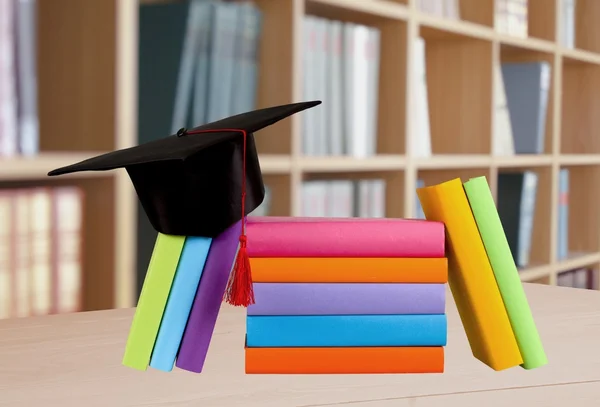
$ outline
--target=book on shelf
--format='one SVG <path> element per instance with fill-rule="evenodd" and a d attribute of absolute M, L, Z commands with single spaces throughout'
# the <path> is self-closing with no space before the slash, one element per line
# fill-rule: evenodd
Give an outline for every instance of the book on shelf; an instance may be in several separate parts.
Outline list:
<path fill-rule="evenodd" d="M 492 143 L 492 154 L 495 156 L 510 156 L 515 154 L 514 141 L 514 136 L 511 125 L 511 120 L 505 86 L 504 80 L 500 64 L 496 63 L 493 68 L 493 93 L 494 107 Z"/>
<path fill-rule="evenodd" d="M 591 268 L 577 268 L 579 269 L 570 270 L 559 273 L 557 277 L 557 286 L 583 289 L 589 289 L 593 290 L 597 289 L 598 283 L 598 270 Z"/>
<path fill-rule="evenodd" d="M 385 217 L 385 193 L 386 183 L 383 179 L 342 180 L 335 179 L 333 180 L 312 180 L 303 182 L 301 192 L 301 216 L 310 217 L 349 217 L 380 218 Z"/>
<path fill-rule="evenodd" d="M 528 0 L 495 0 L 495 19 L 494 23 L 496 31 L 500 33 L 522 38 L 528 37 Z"/>
<path fill-rule="evenodd" d="M 434 15 L 438 17 L 442 17 L 455 20 L 460 20 L 460 9 L 459 0 L 417 0 L 417 6 L 419 10 L 425 13 Z"/>
<path fill-rule="evenodd" d="M 530 257 L 538 184 L 538 175 L 531 171 L 498 173 L 497 198 L 498 211 L 514 261 L 519 268 L 527 267 L 530 263 Z"/>
<path fill-rule="evenodd" d="M 492 143 L 492 155 L 497 156 L 511 156 L 515 154 L 543 154 L 545 146 L 546 123 L 548 115 L 549 98 L 551 82 L 551 65 L 545 61 L 528 62 L 501 63 L 495 64 L 493 73 L 494 81 L 493 89 L 494 109 Z"/>
<path fill-rule="evenodd" d="M 415 218 L 418 219 L 426 219 L 426 217 L 421 204 L 421 201 L 419 200 L 417 192 L 415 190 L 415 200 L 416 198 L 415 207 Z M 425 181 L 421 179 L 417 179 L 416 184 L 416 189 L 417 189 L 425 187 Z"/>
<path fill-rule="evenodd" d="M 19 0 L 17 1 L 0 1 L 0 153 L 0 157 L 12 157 L 20 155 L 30 156 L 38 153 L 39 147 L 39 130 L 37 106 L 36 27 L 36 17 L 37 4 L 36 0 Z"/>
<path fill-rule="evenodd" d="M 0 318 L 23 317 L 81 311 L 82 272 L 82 243 L 84 198 L 83 193 L 78 187 L 33 187 L 31 188 L 5 189 L 0 193 L 0 281 Z"/>
<path fill-rule="evenodd" d="M 364 157 L 376 154 L 377 146 L 377 126 L 380 50 L 380 31 L 376 28 L 358 24 L 329 20 L 324 18 L 307 15 L 303 21 L 303 98 L 307 100 L 322 100 L 324 104 L 304 115 L 302 127 L 302 153 L 309 156 L 344 155 L 355 157 Z"/>
<path fill-rule="evenodd" d="M 546 123 L 548 115 L 548 109 L 551 80 L 551 65 L 545 61 L 531 62 L 505 63 L 501 64 L 502 78 L 505 89 L 515 154 L 543 154 L 545 145 Z"/>
<path fill-rule="evenodd" d="M 561 45 L 567 48 L 575 49 L 576 35 L 576 10 L 577 4 L 576 0 L 559 0 L 560 4 L 559 36 L 559 41 Z"/>
<path fill-rule="evenodd" d="M 426 44 L 424 38 L 418 37 L 415 41 L 413 51 L 412 66 L 414 77 L 414 83 L 412 87 L 411 98 L 415 110 L 413 118 L 410 120 L 411 125 L 409 133 L 410 140 L 409 147 L 409 156 L 416 157 L 430 157 L 432 153 L 430 123 L 427 82 L 426 55 Z"/>
<path fill-rule="evenodd" d="M 569 220 L 569 170 L 564 168 L 559 170 L 558 191 L 559 195 L 558 200 L 558 219 L 557 242 L 557 259 L 562 260 L 568 258 Z"/>
<path fill-rule="evenodd" d="M 271 213 L 272 197 L 272 191 L 270 185 L 265 185 L 265 196 L 262 204 L 257 207 L 251 214 L 253 216 L 269 216 L 269 213 Z"/>
<path fill-rule="evenodd" d="M 182 127 L 190 128 L 223 118 L 255 109 L 258 80 L 258 56 L 263 17 L 259 8 L 251 2 L 227 2 L 215 0 L 192 0 L 184 2 L 174 2 L 139 5 L 139 46 L 138 143 L 145 143 L 172 134 Z M 146 272 L 157 235 L 138 204 L 138 293 Z"/>

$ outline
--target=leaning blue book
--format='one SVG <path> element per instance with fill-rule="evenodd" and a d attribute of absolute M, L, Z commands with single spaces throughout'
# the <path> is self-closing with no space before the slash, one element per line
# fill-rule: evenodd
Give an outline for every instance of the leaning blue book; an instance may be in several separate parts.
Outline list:
<path fill-rule="evenodd" d="M 182 251 L 159 330 L 152 354 L 150 364 L 151 368 L 168 372 L 172 370 L 174 365 L 192 306 L 211 245 L 213 239 L 204 237 L 187 237 Z"/>

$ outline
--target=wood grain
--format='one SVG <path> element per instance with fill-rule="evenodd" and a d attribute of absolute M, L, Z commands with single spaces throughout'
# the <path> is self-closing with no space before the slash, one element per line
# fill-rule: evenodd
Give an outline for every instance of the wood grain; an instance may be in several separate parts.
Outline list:
<path fill-rule="evenodd" d="M 550 361 L 548 366 L 530 371 L 518 368 L 496 373 L 472 357 L 453 302 L 450 296 L 447 309 L 449 326 L 445 373 L 428 375 L 355 375 L 309 376 L 295 375 L 265 376 L 244 374 L 244 310 L 224 306 L 219 318 L 205 367 L 205 372 L 199 375 L 179 370 L 168 373 L 151 370 L 139 372 L 120 366 L 133 309 L 126 309 L 0 321 L 0 406 L 87 406 L 190 406 L 301 407 L 334 405 L 367 406 L 477 406 L 485 404 L 490 406 L 523 405 L 520 401 L 527 398 L 539 403 L 528 405 L 558 406 L 557 400 L 567 400 L 571 393 L 576 406 L 592 406 L 585 400 L 598 400 L 600 393 L 600 374 L 600 354 L 596 351 L 600 330 L 600 292 L 525 284 L 527 294 Z"/>

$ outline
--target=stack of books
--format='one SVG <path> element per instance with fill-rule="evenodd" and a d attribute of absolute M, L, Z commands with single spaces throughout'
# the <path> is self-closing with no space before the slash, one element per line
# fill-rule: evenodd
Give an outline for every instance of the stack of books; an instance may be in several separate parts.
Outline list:
<path fill-rule="evenodd" d="M 439 373 L 444 372 L 444 357 L 447 335 L 445 308 L 446 282 L 449 285 L 474 356 L 496 371 L 518 366 L 532 370 L 548 363 L 491 191 L 484 176 L 464 182 L 457 178 L 438 185 L 419 187 L 417 192 L 426 220 L 367 218 L 248 217 L 246 221 L 247 251 L 251 268 L 255 302 L 248 307 L 246 319 L 245 370 L 248 374 Z M 159 235 L 128 338 L 123 364 L 139 370 L 153 369 L 171 371 L 174 367 L 193 372 L 202 372 L 227 284 L 239 246 L 240 221 L 214 238 Z"/>
<path fill-rule="evenodd" d="M 444 371 L 444 349 L 447 337 L 445 305 L 447 274 L 444 228 L 441 222 L 395 219 L 249 217 L 247 222 L 248 250 L 252 270 L 255 304 L 248 306 L 245 357 L 246 373 L 263 374 L 419 373 L 440 373 Z"/>

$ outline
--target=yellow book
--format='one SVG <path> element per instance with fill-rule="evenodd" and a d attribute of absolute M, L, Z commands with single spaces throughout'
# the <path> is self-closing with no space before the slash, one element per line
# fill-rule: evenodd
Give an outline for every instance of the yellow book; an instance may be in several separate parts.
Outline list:
<path fill-rule="evenodd" d="M 446 229 L 446 234 L 449 284 L 474 357 L 497 371 L 521 365 L 523 361 L 498 287 L 465 192 L 461 180 L 457 178 L 437 185 L 417 189 L 417 193 L 427 220 L 444 222 Z"/>

